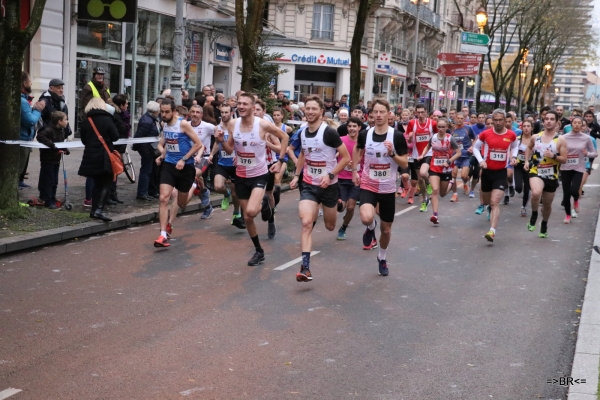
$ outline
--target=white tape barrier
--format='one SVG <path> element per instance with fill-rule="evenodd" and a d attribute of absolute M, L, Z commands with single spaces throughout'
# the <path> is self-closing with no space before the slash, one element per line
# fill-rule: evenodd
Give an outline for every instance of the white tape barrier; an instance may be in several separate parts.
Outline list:
<path fill-rule="evenodd" d="M 120 139 L 112 144 L 116 145 L 121 145 L 141 143 L 155 143 L 159 141 L 159 137 L 149 137 L 145 138 L 140 138 Z M 0 140 L 0 144 L 19 145 L 22 147 L 39 148 L 48 148 L 47 146 L 38 142 L 34 141 L 8 140 L 6 141 Z M 72 141 L 70 142 L 60 142 L 55 144 L 57 148 L 61 149 L 64 148 L 81 148 L 85 147 L 81 141 Z"/>

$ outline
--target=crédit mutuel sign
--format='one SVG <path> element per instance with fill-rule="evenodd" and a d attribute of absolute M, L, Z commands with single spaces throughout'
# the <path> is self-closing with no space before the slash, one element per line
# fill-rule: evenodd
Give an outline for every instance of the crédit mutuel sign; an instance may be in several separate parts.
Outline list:
<path fill-rule="evenodd" d="M 279 53 L 283 55 L 276 61 L 297 64 L 304 64 L 309 65 L 348 68 L 350 67 L 350 54 L 347 52 L 332 50 L 311 49 L 287 47 L 274 47 L 269 50 L 273 53 Z"/>
<path fill-rule="evenodd" d="M 316 56 L 312 55 L 292 54 L 291 59 L 292 63 L 301 63 L 323 65 L 348 66 L 350 66 L 350 58 L 343 59 L 338 57 L 327 57 L 323 54 Z"/>

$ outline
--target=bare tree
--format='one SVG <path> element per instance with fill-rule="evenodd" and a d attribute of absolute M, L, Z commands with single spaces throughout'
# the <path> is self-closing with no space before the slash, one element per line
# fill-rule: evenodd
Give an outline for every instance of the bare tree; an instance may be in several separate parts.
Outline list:
<path fill-rule="evenodd" d="M 241 89 L 245 91 L 251 91 L 254 86 L 253 81 L 253 73 L 257 58 L 257 53 L 263 28 L 263 13 L 266 0 L 235 0 L 236 35 L 242 60 L 242 76 Z"/>
<path fill-rule="evenodd" d="M 351 56 L 350 77 L 350 99 L 357 105 L 360 98 L 361 74 L 361 49 L 366 25 L 368 21 L 369 13 L 375 0 L 360 0 L 358 8 L 352 41 L 350 51 Z"/>

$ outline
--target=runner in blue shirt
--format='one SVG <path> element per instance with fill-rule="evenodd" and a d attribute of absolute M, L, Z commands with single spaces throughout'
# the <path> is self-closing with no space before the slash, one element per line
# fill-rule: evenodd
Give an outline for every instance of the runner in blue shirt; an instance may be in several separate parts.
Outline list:
<path fill-rule="evenodd" d="M 470 159 L 472 152 L 472 145 L 476 138 L 476 137 L 470 126 L 464 124 L 464 115 L 461 113 L 457 113 L 455 119 L 455 125 L 452 136 L 461 150 L 461 157 L 454 162 L 454 168 L 452 172 L 452 180 L 450 183 L 452 187 L 453 194 L 450 202 L 458 202 L 457 187 L 456 181 L 459 171 L 463 182 L 464 195 L 469 195 L 469 175 Z"/>

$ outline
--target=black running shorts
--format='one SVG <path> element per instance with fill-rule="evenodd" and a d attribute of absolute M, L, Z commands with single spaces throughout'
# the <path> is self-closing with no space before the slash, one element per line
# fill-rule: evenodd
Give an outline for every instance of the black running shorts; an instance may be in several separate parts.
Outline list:
<path fill-rule="evenodd" d="M 195 179 L 196 171 L 193 164 L 185 164 L 183 170 L 178 170 L 175 164 L 163 162 L 160 174 L 160 184 L 166 184 L 175 188 L 180 192 L 187 192 L 191 189 Z"/>
<path fill-rule="evenodd" d="M 303 186 L 300 197 L 300 201 L 305 200 L 309 200 L 321 204 L 325 207 L 330 208 L 336 207 L 338 201 L 339 195 L 339 184 L 337 183 L 330 185 L 324 189 L 318 186 L 310 184 L 304 183 Z"/>
<path fill-rule="evenodd" d="M 396 193 L 377 193 L 364 189 L 360 189 L 360 201 L 361 207 L 365 204 L 369 204 L 376 208 L 379 203 L 379 212 L 380 218 L 382 222 L 392 223 L 394 221 L 395 211 L 395 205 Z"/>
<path fill-rule="evenodd" d="M 497 170 L 483 169 L 481 175 L 481 192 L 490 192 L 493 190 L 500 190 L 504 191 L 506 189 L 507 181 L 507 169 L 503 168 L 504 169 Z"/>
<path fill-rule="evenodd" d="M 266 188 L 269 173 L 255 177 L 249 178 L 242 178 L 236 175 L 235 182 L 235 191 L 238 199 L 243 200 L 248 200 L 250 197 L 253 190 L 257 188 L 264 189 Z"/>

